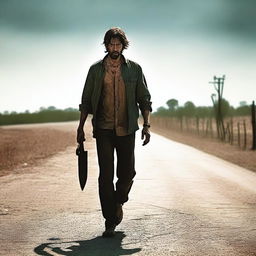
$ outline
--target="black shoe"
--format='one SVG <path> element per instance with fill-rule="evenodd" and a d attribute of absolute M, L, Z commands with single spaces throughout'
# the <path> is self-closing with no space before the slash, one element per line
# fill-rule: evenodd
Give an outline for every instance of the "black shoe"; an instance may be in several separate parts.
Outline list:
<path fill-rule="evenodd" d="M 107 229 L 103 232 L 102 236 L 105 237 L 114 237 L 115 235 L 115 231 L 116 225 L 112 225 L 108 227 L 105 228 Z"/>
<path fill-rule="evenodd" d="M 118 203 L 117 202 L 116 209 L 116 225 L 119 225 L 121 222 L 123 218 L 123 213 L 122 204 Z"/>

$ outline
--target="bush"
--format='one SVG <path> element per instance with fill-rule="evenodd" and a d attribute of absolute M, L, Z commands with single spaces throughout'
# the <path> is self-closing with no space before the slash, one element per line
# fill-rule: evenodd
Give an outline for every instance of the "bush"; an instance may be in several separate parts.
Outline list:
<path fill-rule="evenodd" d="M 29 113 L 28 111 L 24 113 L 18 113 L 14 112 L 10 113 L 5 112 L 5 114 L 0 114 L 0 125 L 22 124 L 35 123 L 56 122 L 72 121 L 77 120 L 79 119 L 80 113 L 78 110 L 69 108 L 70 109 L 64 110 L 58 110 L 52 106 L 47 109 L 41 107 L 39 112 Z"/>

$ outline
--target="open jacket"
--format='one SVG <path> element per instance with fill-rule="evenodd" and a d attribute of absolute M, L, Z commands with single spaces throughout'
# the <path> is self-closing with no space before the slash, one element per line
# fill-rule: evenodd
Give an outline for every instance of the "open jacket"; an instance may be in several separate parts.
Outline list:
<path fill-rule="evenodd" d="M 132 133 L 139 129 L 138 125 L 139 109 L 143 112 L 145 110 L 152 111 L 151 104 L 151 96 L 148 90 L 146 81 L 141 68 L 139 64 L 127 59 L 122 55 L 123 61 L 121 68 L 121 72 L 124 82 L 126 89 L 126 97 L 128 116 L 128 134 Z M 97 110 L 102 88 L 105 70 L 104 65 L 104 61 L 107 56 L 105 58 L 97 62 L 90 67 L 85 83 L 82 96 L 82 102 L 79 106 L 79 110 L 86 112 L 93 115 L 92 123 L 95 137 L 96 125 L 96 120 Z"/>

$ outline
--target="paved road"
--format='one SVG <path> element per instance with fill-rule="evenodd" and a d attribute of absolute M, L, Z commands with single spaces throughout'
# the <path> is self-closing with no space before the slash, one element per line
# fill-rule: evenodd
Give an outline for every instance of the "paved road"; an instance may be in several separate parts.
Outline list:
<path fill-rule="evenodd" d="M 110 239 L 101 238 L 104 224 L 101 214 L 97 190 L 97 162 L 94 141 L 86 142 L 89 149 L 90 166 L 88 183 L 84 192 L 80 191 L 77 178 L 75 148 L 69 148 L 64 152 L 56 155 L 46 161 L 42 165 L 31 168 L 29 172 L 17 175 L 11 175 L 0 178 L 0 255 L 8 256 L 17 255 L 38 255 L 99 256 L 140 255 L 156 256 L 167 255 L 191 255 L 202 256 L 208 255 L 251 256 L 256 255 L 256 174 L 185 145 L 173 142 L 153 133 L 152 142 L 146 147 L 142 147 L 138 132 L 136 166 L 137 174 L 133 188 L 130 195 L 130 200 L 124 207 L 125 214 L 123 222 L 118 226 L 116 238 Z"/>

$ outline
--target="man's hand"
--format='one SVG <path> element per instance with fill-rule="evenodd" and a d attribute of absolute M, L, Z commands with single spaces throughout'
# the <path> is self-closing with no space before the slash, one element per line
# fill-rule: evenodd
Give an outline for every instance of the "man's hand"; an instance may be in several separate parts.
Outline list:
<path fill-rule="evenodd" d="M 141 139 L 143 140 L 144 138 L 143 145 L 143 146 L 149 143 L 150 139 L 150 132 L 148 127 L 143 127 L 142 132 Z"/>
<path fill-rule="evenodd" d="M 83 129 L 84 128 L 78 128 L 77 131 L 77 141 L 80 145 L 84 140 L 85 142 L 85 135 Z"/>

